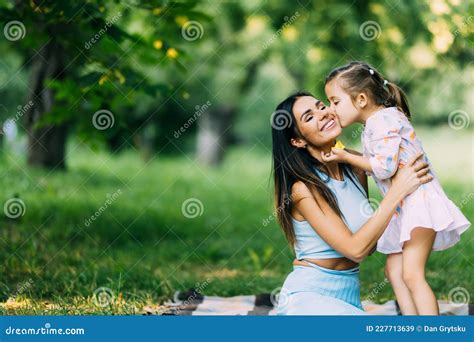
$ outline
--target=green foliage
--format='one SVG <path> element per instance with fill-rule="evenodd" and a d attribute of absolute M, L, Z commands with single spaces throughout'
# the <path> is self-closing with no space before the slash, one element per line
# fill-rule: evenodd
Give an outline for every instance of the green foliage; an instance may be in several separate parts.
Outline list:
<path fill-rule="evenodd" d="M 38 125 L 69 122 L 79 135 L 92 142 L 104 139 L 122 139 L 126 146 L 135 145 L 134 135 L 144 133 L 153 135 L 154 148 L 164 152 L 171 146 L 186 151 L 192 148 L 197 125 L 192 125 L 181 139 L 168 143 L 174 131 L 191 117 L 196 107 L 210 101 L 215 108 L 237 107 L 237 116 L 231 132 L 236 141 L 253 143 L 258 139 L 268 146 L 270 138 L 268 118 L 278 102 L 292 90 L 305 88 L 325 100 L 323 88 L 324 78 L 331 69 L 351 60 L 365 60 L 380 69 L 388 79 L 402 86 L 408 93 L 413 110 L 415 122 L 429 124 L 445 123 L 450 112 L 470 108 L 469 81 L 472 76 L 472 23 L 468 13 L 472 13 L 472 3 L 460 1 L 407 1 L 387 2 L 376 0 L 327 2 L 323 1 L 299 1 L 295 2 L 267 1 L 236 2 L 108 1 L 69 2 L 65 1 L 21 2 L 19 6 L 5 0 L 0 3 L 0 20 L 3 25 L 20 18 L 26 29 L 24 39 L 2 42 L 0 46 L 6 57 L 8 83 L 11 87 L 1 88 L 3 111 L 0 118 L 11 116 L 24 97 L 28 62 L 22 69 L 17 65 L 18 55 L 26 63 L 52 38 L 64 47 L 68 67 L 63 79 L 50 80 L 49 86 L 56 90 L 57 107 Z M 97 132 L 91 124 L 92 115 L 99 109 L 108 109 L 113 113 L 118 127 L 106 132 Z M 184 39 L 183 28 L 190 20 L 200 24 L 198 39 Z M 362 38 L 363 25 L 368 22 L 376 23 L 365 33 L 369 39 Z M 255 63 L 259 66 L 253 71 L 249 68 Z"/>
<path fill-rule="evenodd" d="M 26 2 L 14 7 L 11 2 L 4 2 L 0 12 L 0 20 L 4 26 L 20 17 L 24 29 L 24 39 L 9 41 L 9 53 L 19 54 L 27 66 L 33 55 L 44 54 L 44 58 L 48 58 L 42 49 L 51 39 L 59 44 L 64 53 L 65 67 L 60 78 L 48 80 L 48 86 L 55 91 L 55 105 L 53 110 L 42 118 L 36 127 L 67 122 L 73 126 L 80 135 L 92 141 L 96 138 L 111 136 L 115 132 L 110 132 L 100 135 L 91 123 L 92 115 L 100 109 L 106 109 L 112 112 L 117 123 L 122 124 L 123 130 L 135 130 L 152 115 L 158 100 L 168 97 L 174 87 L 161 77 L 163 70 L 181 68 L 180 63 L 175 61 L 174 55 L 169 55 L 170 48 L 180 55 L 185 53 L 175 45 L 182 41 L 181 28 L 175 21 L 176 16 L 193 16 L 202 20 L 208 20 L 207 16 L 194 10 L 196 2 L 179 3 L 164 1 L 149 2 L 127 1 L 116 2 L 100 1 L 93 1 L 73 3 L 65 1 L 44 1 L 37 5 L 33 2 Z M 137 102 L 145 103 L 147 98 L 153 99 L 153 102 L 148 101 L 148 107 L 135 111 Z M 9 97 L 15 97 L 18 104 L 19 91 L 9 93 Z M 158 48 L 153 42 L 158 38 L 162 41 L 162 47 Z M 137 26 L 144 27 L 144 30 L 134 31 Z M 167 13 L 166 17 L 158 13 Z"/>

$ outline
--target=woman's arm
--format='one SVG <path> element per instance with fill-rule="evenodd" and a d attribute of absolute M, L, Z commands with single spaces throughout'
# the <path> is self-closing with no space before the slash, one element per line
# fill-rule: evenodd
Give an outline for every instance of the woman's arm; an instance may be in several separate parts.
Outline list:
<path fill-rule="evenodd" d="M 432 179 L 431 175 L 426 175 L 429 171 L 428 164 L 423 163 L 415 167 L 414 164 L 423 154 L 420 154 L 403 168 L 399 170 L 393 179 L 392 185 L 376 211 L 368 221 L 356 232 L 352 233 L 345 224 L 341 218 L 329 205 L 320 194 L 311 192 L 303 182 L 296 182 L 292 188 L 292 193 L 295 194 L 295 208 L 310 224 L 320 237 L 337 251 L 346 257 L 356 262 L 361 262 L 371 251 L 387 226 L 399 203 L 405 196 L 417 189 L 420 184 L 426 183 Z"/>

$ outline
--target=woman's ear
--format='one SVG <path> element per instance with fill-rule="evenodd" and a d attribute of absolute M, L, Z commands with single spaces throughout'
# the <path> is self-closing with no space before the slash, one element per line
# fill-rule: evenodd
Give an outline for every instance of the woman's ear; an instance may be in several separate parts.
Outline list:
<path fill-rule="evenodd" d="M 367 106 L 368 102 L 368 99 L 366 94 L 365 93 L 361 93 L 357 95 L 355 103 L 356 104 L 358 108 L 363 109 Z"/>
<path fill-rule="evenodd" d="M 307 144 L 303 139 L 299 138 L 291 138 L 290 142 L 294 147 L 301 148 L 306 148 Z"/>

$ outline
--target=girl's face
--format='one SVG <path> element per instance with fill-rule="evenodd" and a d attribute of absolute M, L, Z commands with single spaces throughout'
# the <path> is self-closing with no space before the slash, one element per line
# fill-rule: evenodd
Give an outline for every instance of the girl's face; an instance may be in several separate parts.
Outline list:
<path fill-rule="evenodd" d="M 354 105 L 351 96 L 348 94 L 339 86 L 337 78 L 327 83 L 325 87 L 325 92 L 331 106 L 339 119 L 340 123 L 342 127 L 346 127 L 350 125 L 355 122 L 360 120 L 360 111 Z"/>
<path fill-rule="evenodd" d="M 293 113 L 295 117 L 297 127 L 303 136 L 305 141 L 310 145 L 317 147 L 324 146 L 333 142 L 342 132 L 341 126 L 337 117 L 331 108 L 327 107 L 321 101 L 309 96 L 302 96 L 297 99 L 293 106 Z"/>

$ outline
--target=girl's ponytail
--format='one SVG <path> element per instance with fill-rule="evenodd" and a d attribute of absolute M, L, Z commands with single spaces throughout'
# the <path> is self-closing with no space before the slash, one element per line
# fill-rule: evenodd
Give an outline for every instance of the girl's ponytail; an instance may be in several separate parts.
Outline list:
<path fill-rule="evenodd" d="M 382 105 L 386 107 L 398 107 L 405 115 L 409 119 L 411 119 L 411 114 L 409 108 L 407 97 L 400 87 L 393 83 L 387 81 L 376 69 L 364 62 L 355 61 L 343 66 L 332 70 L 326 79 L 326 84 L 335 79 L 340 79 L 344 81 L 339 84 L 354 100 L 358 94 L 365 92 L 376 105 Z"/>
<path fill-rule="evenodd" d="M 406 94 L 403 91 L 400 87 L 393 83 L 388 81 L 384 81 L 389 93 L 389 97 L 386 102 L 388 106 L 394 106 L 399 107 L 400 110 L 404 112 L 408 119 L 411 119 L 411 115 Z"/>

